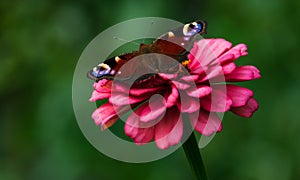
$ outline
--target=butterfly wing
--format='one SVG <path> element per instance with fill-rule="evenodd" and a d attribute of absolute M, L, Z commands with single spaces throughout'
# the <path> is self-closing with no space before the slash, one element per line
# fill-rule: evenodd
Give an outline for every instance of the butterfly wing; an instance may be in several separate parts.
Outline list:
<path fill-rule="evenodd" d="M 120 74 L 120 68 L 127 62 L 138 55 L 138 52 L 135 51 L 135 52 L 125 54 L 114 57 L 108 59 L 96 66 L 87 73 L 87 77 L 97 82 L 102 79 L 113 79 L 116 74 Z M 129 72 L 125 72 L 121 75 L 125 77 L 128 76 L 129 76 Z"/>
<path fill-rule="evenodd" d="M 168 32 L 161 36 L 156 40 L 154 42 L 152 46 L 155 52 L 164 54 L 169 55 L 176 55 L 185 54 L 185 52 L 190 50 L 193 43 L 197 34 L 198 35 L 206 34 L 207 23 L 205 21 L 199 20 L 194 22 L 186 24 L 173 30 Z"/>
<path fill-rule="evenodd" d="M 161 36 L 150 45 L 150 49 L 152 53 L 157 53 L 166 55 L 178 61 L 172 61 L 168 60 L 163 56 L 157 56 L 156 61 L 156 68 L 163 72 L 172 73 L 176 72 L 178 69 L 178 62 L 183 64 L 182 65 L 186 67 L 188 59 L 187 56 L 189 52 L 193 45 L 197 35 L 201 35 L 206 33 L 207 22 L 200 20 L 190 23 L 186 24 L 173 30 L 166 33 Z M 142 45 L 140 48 L 140 52 L 145 50 Z"/>
<path fill-rule="evenodd" d="M 201 35 L 206 33 L 207 22 L 200 20 L 194 22 L 186 24 L 169 32 L 164 34 L 161 36 L 151 44 L 141 44 L 139 50 L 131 53 L 125 54 L 108 59 L 98 65 L 88 72 L 87 76 L 91 79 L 95 80 L 96 82 L 102 79 L 113 79 L 117 75 L 121 78 L 126 79 L 130 79 L 135 73 L 139 74 L 142 72 L 152 72 L 158 69 L 168 69 L 168 66 L 172 68 L 178 63 L 161 63 L 164 59 L 161 58 L 161 56 L 156 58 L 152 56 L 153 57 L 142 58 L 144 57 L 138 58 L 138 63 L 127 63 L 132 59 L 140 55 L 145 54 L 152 53 L 163 54 L 171 57 L 181 63 L 187 59 L 187 55 L 190 48 L 193 44 L 196 35 L 199 34 Z M 120 70 L 126 62 L 126 69 Z M 161 64 L 164 64 L 164 67 L 160 67 Z"/>

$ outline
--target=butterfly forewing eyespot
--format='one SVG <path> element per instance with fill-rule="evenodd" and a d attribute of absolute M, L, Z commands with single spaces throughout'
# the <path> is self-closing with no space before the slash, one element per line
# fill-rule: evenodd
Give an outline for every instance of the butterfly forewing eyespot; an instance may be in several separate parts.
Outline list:
<path fill-rule="evenodd" d="M 151 53 L 163 54 L 175 59 L 188 70 L 188 65 L 190 61 L 188 60 L 187 56 L 194 42 L 197 34 L 201 35 L 206 34 L 207 23 L 203 20 L 199 20 L 194 22 L 186 24 L 181 27 L 176 28 L 164 34 L 157 39 L 151 44 L 140 44 L 139 51 L 134 51 L 131 53 L 123 54 L 106 60 L 93 68 L 88 72 L 87 76 L 91 79 L 97 82 L 102 79 L 106 79 L 110 80 L 114 79 L 114 75 L 120 75 L 125 74 L 119 70 L 122 66 L 130 60 L 140 55 Z M 130 70 L 132 74 L 136 72 L 134 68 L 147 68 L 157 70 L 159 73 L 160 69 L 159 63 L 153 63 L 151 58 L 151 62 L 144 58 L 141 58 L 141 64 L 146 67 L 133 67 Z M 172 63 L 167 69 L 169 69 L 170 73 L 177 73 L 178 68 L 174 67 Z M 139 80 L 146 80 L 154 76 L 152 75 L 147 76 L 139 78 Z M 130 74 L 126 73 L 126 78 L 130 78 Z"/>

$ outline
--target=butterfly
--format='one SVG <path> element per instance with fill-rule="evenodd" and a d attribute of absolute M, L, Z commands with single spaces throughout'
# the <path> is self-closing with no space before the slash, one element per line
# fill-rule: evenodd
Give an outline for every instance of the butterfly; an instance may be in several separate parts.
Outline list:
<path fill-rule="evenodd" d="M 99 64 L 86 73 L 89 78 L 97 82 L 103 79 L 113 80 L 115 76 L 122 74 L 123 79 L 130 78 L 134 74 L 136 70 L 153 69 L 158 72 L 163 69 L 164 70 L 168 67 L 167 72 L 173 73 L 177 71 L 177 69 L 173 67 L 177 65 L 176 64 L 168 62 L 167 67 L 160 67 L 161 57 L 154 56 L 150 59 L 148 55 L 146 58 L 140 58 L 140 63 L 136 66 L 131 66 L 129 71 L 125 72 L 121 72 L 121 67 L 132 59 L 141 55 L 153 53 L 166 55 L 174 59 L 185 67 L 187 66 L 188 62 L 187 56 L 196 38 L 196 35 L 201 35 L 206 34 L 207 25 L 206 21 L 201 20 L 197 20 L 197 21 L 189 23 L 168 32 L 159 37 L 150 44 L 140 44 L 138 51 L 135 51 L 110 58 Z M 138 78 L 141 79 L 146 78 L 149 76 L 145 76 Z"/>

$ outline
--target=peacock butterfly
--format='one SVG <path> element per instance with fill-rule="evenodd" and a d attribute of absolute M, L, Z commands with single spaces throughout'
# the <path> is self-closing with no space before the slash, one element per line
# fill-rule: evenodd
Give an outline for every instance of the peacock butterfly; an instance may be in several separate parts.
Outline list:
<path fill-rule="evenodd" d="M 139 50 L 124 54 L 108 59 L 96 66 L 87 73 L 87 76 L 91 79 L 97 82 L 102 79 L 106 79 L 113 80 L 116 74 L 120 74 L 119 69 L 126 63 L 131 59 L 143 54 L 154 53 L 163 54 L 175 59 L 185 67 L 187 66 L 187 62 L 188 60 L 187 56 L 189 52 L 197 34 L 201 35 L 206 33 L 207 24 L 204 20 L 199 20 L 194 22 L 186 24 L 164 34 L 158 38 L 150 44 L 140 44 Z M 146 59 L 142 59 L 143 63 L 146 68 L 150 68 L 159 69 L 158 63 L 147 63 L 150 61 Z M 134 70 L 131 71 L 134 72 Z"/>

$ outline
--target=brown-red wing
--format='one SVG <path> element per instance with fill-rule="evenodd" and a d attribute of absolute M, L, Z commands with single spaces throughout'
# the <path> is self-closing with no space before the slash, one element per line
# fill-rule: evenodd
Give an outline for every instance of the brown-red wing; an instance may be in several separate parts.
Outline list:
<path fill-rule="evenodd" d="M 157 53 L 159 53 L 167 55 L 179 55 L 185 52 L 186 52 L 186 47 L 187 49 L 185 42 L 182 41 L 182 38 L 178 37 L 175 37 L 171 38 L 167 39 L 169 40 L 157 39 L 152 45 L 152 49 Z"/>
<path fill-rule="evenodd" d="M 197 20 L 197 21 L 183 25 L 183 26 L 179 27 L 168 32 L 159 37 L 158 39 L 153 42 L 152 47 L 153 51 L 167 55 L 171 56 L 175 56 L 185 54 L 190 50 L 193 45 L 193 43 L 198 35 L 206 34 L 207 23 L 205 21 L 201 20 Z"/>
<path fill-rule="evenodd" d="M 135 73 L 137 67 L 136 67 L 134 63 L 130 63 L 130 59 L 131 60 L 140 54 L 136 51 L 134 51 L 134 52 L 121 55 L 118 56 L 121 60 L 118 62 L 114 68 L 115 71 L 120 73 L 117 76 L 120 78 L 125 78 L 125 79 L 131 76 Z M 124 64 L 126 64 L 127 65 L 123 67 Z"/>

